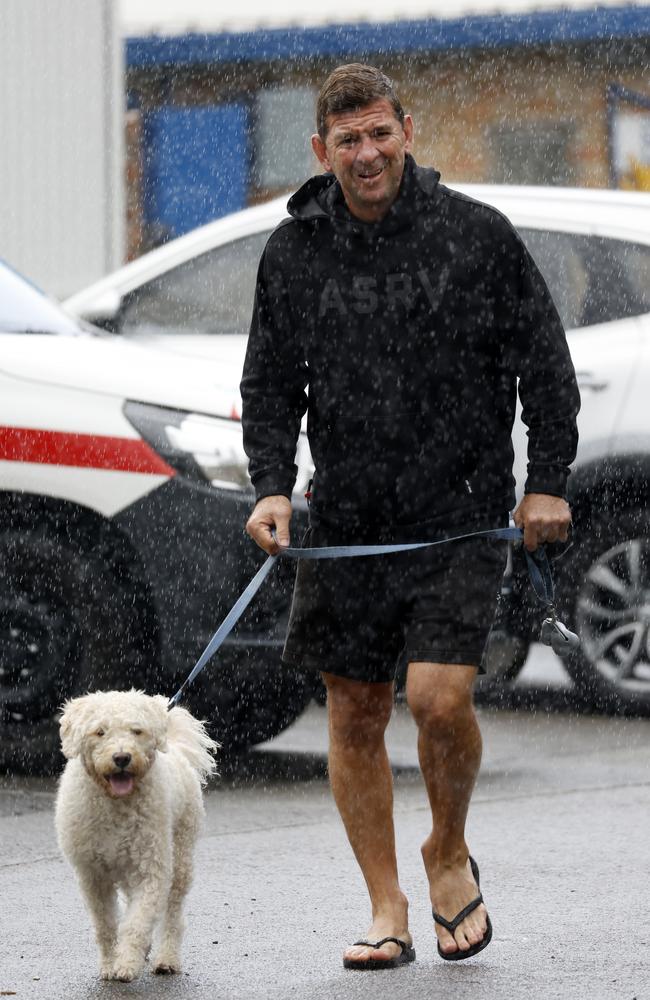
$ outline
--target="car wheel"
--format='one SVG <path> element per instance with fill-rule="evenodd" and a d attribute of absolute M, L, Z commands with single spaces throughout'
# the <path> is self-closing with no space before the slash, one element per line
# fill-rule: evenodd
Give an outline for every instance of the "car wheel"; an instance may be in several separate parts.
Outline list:
<path fill-rule="evenodd" d="M 145 643 L 138 640 L 138 622 L 131 597 L 102 559 L 95 558 L 72 541 L 44 528 L 9 528 L 0 535 L 0 765 L 17 771 L 52 772 L 60 769 L 62 762 L 58 749 L 57 713 L 64 699 L 94 689 L 135 684 L 143 687 L 146 664 Z"/>
<path fill-rule="evenodd" d="M 584 527 L 570 552 L 558 584 L 559 604 L 581 641 L 580 649 L 565 662 L 579 690 L 601 707 L 647 712 L 650 708 L 650 516 L 644 509 L 625 512 L 607 521 L 592 522 L 588 530 Z"/>
<path fill-rule="evenodd" d="M 237 752 L 272 738 L 284 730 L 300 715 L 311 699 L 312 684 L 303 672 L 280 663 L 280 649 L 261 646 L 258 650 L 248 648 L 225 647 L 187 691 L 187 706 L 196 714 L 211 721 L 211 733 L 226 751 Z"/>

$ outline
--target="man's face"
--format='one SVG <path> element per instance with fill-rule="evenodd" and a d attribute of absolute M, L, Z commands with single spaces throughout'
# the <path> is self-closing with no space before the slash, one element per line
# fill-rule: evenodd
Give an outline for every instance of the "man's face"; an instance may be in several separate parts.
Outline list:
<path fill-rule="evenodd" d="M 386 99 L 379 99 L 358 110 L 330 114 L 327 119 L 328 132 L 325 141 L 317 134 L 312 137 L 312 148 L 324 168 L 335 175 L 340 185 L 350 212 L 363 221 L 376 222 L 385 216 L 398 193 L 404 168 L 405 154 L 411 150 L 414 123 L 409 115 L 405 116 L 404 125 L 399 122 L 391 105 Z"/>

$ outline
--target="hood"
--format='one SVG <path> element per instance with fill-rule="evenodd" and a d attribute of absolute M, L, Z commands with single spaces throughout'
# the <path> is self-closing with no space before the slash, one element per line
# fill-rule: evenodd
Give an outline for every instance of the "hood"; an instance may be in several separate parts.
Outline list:
<path fill-rule="evenodd" d="M 122 335 L 114 335 L 116 339 L 162 354 L 187 359 L 202 359 L 213 365 L 220 384 L 225 388 L 232 386 L 238 387 L 241 378 L 247 347 L 248 335 L 232 334 L 199 334 L 184 332 L 178 334 L 168 333 L 164 334 L 135 331 L 126 337 Z"/>
<path fill-rule="evenodd" d="M 232 383 L 232 374 L 229 370 L 224 378 L 217 362 L 187 358 L 125 341 L 121 338 L 89 334 L 72 336 L 59 335 L 0 334 L 0 373 L 34 383 L 53 385 L 162 406 L 228 417 L 241 412 L 238 382 Z"/>
<path fill-rule="evenodd" d="M 412 223 L 414 216 L 431 207 L 431 196 L 435 194 L 441 174 L 433 169 L 418 166 L 411 155 L 406 154 L 405 167 L 398 195 L 385 217 L 379 223 L 365 223 L 353 216 L 346 205 L 340 184 L 333 174 L 326 173 L 312 177 L 290 198 L 287 207 L 289 214 L 298 221 L 309 221 L 328 218 L 335 226 L 351 235 L 363 236 L 370 238 L 398 231 Z"/>

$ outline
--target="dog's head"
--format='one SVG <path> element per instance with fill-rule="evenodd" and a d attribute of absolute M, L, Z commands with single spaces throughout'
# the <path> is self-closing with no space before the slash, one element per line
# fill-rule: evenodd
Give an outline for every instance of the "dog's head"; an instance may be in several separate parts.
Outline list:
<path fill-rule="evenodd" d="M 140 691 L 122 691 L 97 692 L 70 700 L 64 705 L 60 725 L 62 749 L 66 758 L 80 758 L 86 771 L 106 794 L 113 798 L 130 797 L 153 763 L 157 751 L 165 751 L 168 722 L 167 699 L 162 696 L 149 696 Z"/>

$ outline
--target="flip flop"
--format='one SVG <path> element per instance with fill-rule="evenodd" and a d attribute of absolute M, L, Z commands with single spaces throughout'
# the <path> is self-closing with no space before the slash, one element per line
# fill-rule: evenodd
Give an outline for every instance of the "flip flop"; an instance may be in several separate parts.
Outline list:
<path fill-rule="evenodd" d="M 371 970 L 392 969 L 411 962 L 415 960 L 415 952 L 414 948 L 401 939 L 388 936 L 374 943 L 364 940 L 356 941 L 354 945 L 364 945 L 376 949 L 389 942 L 393 942 L 400 946 L 402 952 L 390 959 L 378 959 L 356 960 L 347 958 L 343 959 L 344 968 L 359 970 Z"/>
<path fill-rule="evenodd" d="M 438 941 L 438 952 L 441 958 L 447 961 L 457 961 L 466 959 L 474 956 L 484 949 L 490 943 L 492 936 L 492 926 L 489 915 L 486 915 L 487 925 L 486 931 L 481 941 L 466 950 L 459 950 L 449 953 L 443 952 Z M 483 897 L 480 892 L 479 895 L 460 911 L 452 920 L 448 921 L 434 910 L 432 912 L 434 921 L 444 927 L 453 935 L 457 928 L 467 916 L 483 903 Z M 480 887 L 479 869 L 474 859 L 470 855 L 469 859 L 472 872 L 478 887 Z"/>

